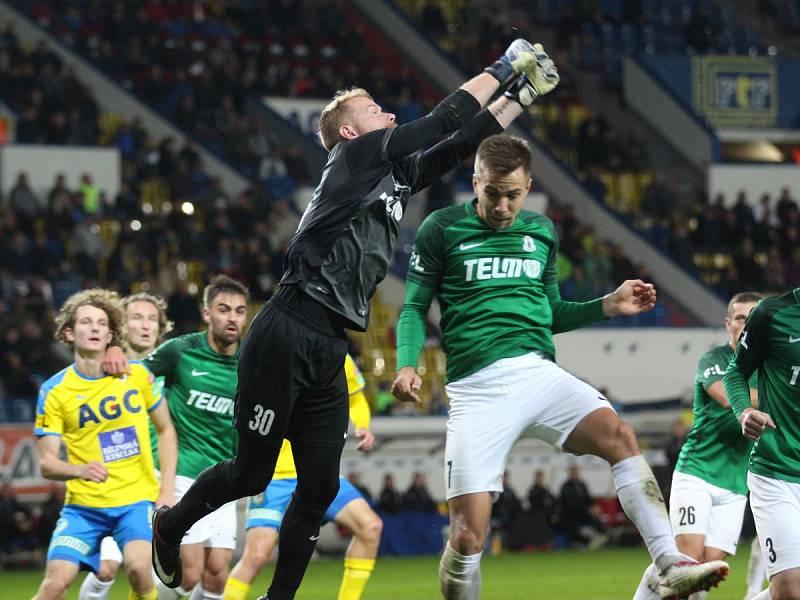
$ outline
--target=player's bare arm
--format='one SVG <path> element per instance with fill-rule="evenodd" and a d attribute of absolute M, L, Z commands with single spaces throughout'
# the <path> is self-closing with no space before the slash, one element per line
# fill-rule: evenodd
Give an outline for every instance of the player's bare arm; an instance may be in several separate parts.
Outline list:
<path fill-rule="evenodd" d="M 177 463 L 177 435 L 170 417 L 166 402 L 162 401 L 154 410 L 150 412 L 150 417 L 156 430 L 158 441 L 158 451 L 160 474 L 160 493 L 156 502 L 157 506 L 163 505 L 172 506 L 175 502 L 175 479 Z"/>
<path fill-rule="evenodd" d="M 104 465 L 96 461 L 85 464 L 73 464 L 59 459 L 59 453 L 61 442 L 60 436 L 42 436 L 37 442 L 37 447 L 39 454 L 39 464 L 42 475 L 48 479 L 58 481 L 66 481 L 74 479 L 80 479 L 97 483 L 105 482 L 108 477 L 108 472 Z"/>

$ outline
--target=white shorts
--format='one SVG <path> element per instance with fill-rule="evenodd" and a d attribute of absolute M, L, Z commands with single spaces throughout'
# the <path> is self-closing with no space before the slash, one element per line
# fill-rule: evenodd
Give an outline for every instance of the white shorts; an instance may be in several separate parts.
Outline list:
<path fill-rule="evenodd" d="M 705 536 L 705 546 L 719 549 L 731 555 L 735 554 L 736 548 L 740 537 L 747 497 L 711 484 L 698 477 L 676 471 L 673 474 L 669 506 L 671 524 L 674 535 L 692 534 Z"/>
<path fill-rule="evenodd" d="M 237 522 L 236 503 L 232 501 L 224 505 L 196 522 L 185 535 L 180 544 L 184 545 L 202 543 L 209 548 L 217 548 L 234 549 L 236 545 Z M 184 476 L 176 475 L 175 481 L 176 495 L 176 500 L 180 500 L 195 480 Z"/>
<path fill-rule="evenodd" d="M 748 486 L 750 490 L 750 502 L 763 555 L 766 560 L 767 571 L 770 578 L 783 571 L 800 567 L 800 484 L 764 476 L 748 472 Z"/>
<path fill-rule="evenodd" d="M 121 550 L 113 537 L 109 536 L 103 538 L 101 542 L 100 557 L 100 561 L 112 561 L 118 563 L 122 563 L 123 557 Z"/>
<path fill-rule="evenodd" d="M 486 491 L 499 493 L 502 489 L 502 476 L 510 450 L 524 432 L 528 431 L 535 437 L 561 449 L 572 431 L 585 416 L 599 408 L 610 408 L 609 402 L 596 390 L 550 361 L 530 352 L 522 356 L 498 360 L 470 376 L 445 385 L 449 403 L 445 456 L 445 479 L 447 499 L 466 494 Z"/>

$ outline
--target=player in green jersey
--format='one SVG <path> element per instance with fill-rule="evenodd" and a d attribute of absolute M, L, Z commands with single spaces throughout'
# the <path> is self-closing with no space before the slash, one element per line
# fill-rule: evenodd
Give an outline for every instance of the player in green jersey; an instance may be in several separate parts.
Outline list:
<path fill-rule="evenodd" d="M 207 324 L 206 330 L 172 339 L 159 347 L 144 362 L 158 376 L 163 376 L 168 393 L 168 404 L 178 436 L 178 463 L 176 479 L 176 497 L 180 498 L 205 468 L 235 456 L 237 440 L 235 431 L 231 426 L 236 388 L 239 344 L 246 321 L 249 292 L 243 284 L 221 274 L 210 281 L 203 292 L 203 317 Z M 171 589 L 157 581 L 160 600 L 185 597 L 195 588 L 191 598 L 196 600 L 222 597 L 236 538 L 236 504 L 232 502 L 221 507 L 196 523 L 183 538 L 181 546 L 182 572 L 182 587 Z"/>
<path fill-rule="evenodd" d="M 757 441 L 749 463 L 748 483 L 751 506 L 770 578 L 769 588 L 756 595 L 754 599 L 800 599 L 800 287 L 781 295 L 763 300 L 751 313 L 723 380 L 725 390 L 745 437 Z M 747 380 L 754 371 L 758 372 L 758 409 L 751 406 Z"/>
<path fill-rule="evenodd" d="M 160 297 L 143 292 L 131 295 L 123 299 L 124 321 L 124 331 L 127 344 L 127 357 L 131 360 L 140 360 L 149 355 L 173 328 L 173 323 L 166 316 L 166 302 Z M 96 574 L 91 572 L 85 577 L 79 592 L 79 600 L 107 600 L 123 557 L 121 551 L 112 537 L 107 537 L 102 540 L 100 554 L 100 568 Z M 154 426 L 151 421 L 150 428 L 151 445 L 153 450 L 154 465 L 158 465 L 157 442 Z M 153 385 L 153 395 L 160 398 L 163 394 L 163 377 L 157 377 Z M 162 488 L 162 500 L 171 496 L 172 502 L 167 501 L 168 506 L 174 503 L 174 487 L 165 494 Z"/>
<path fill-rule="evenodd" d="M 555 265 L 559 245 L 552 221 L 540 214 L 521 209 L 531 185 L 531 155 L 526 143 L 518 138 L 500 135 L 484 139 L 476 153 L 473 186 L 477 198 L 470 203 L 433 212 L 419 228 L 409 268 L 406 299 L 397 327 L 398 373 L 392 390 L 400 399 L 416 401 L 421 381 L 414 369 L 424 341 L 425 319 L 434 296 L 438 297 L 441 310 L 442 345 L 447 355 L 447 391 L 450 403 L 445 454 L 445 481 L 451 518 L 450 537 L 440 565 L 441 590 L 446 600 L 478 598 L 481 550 L 488 527 L 493 494 L 501 491 L 501 480 L 507 456 L 516 440 L 528 429 L 541 439 L 575 454 L 593 454 L 609 460 L 622 506 L 639 529 L 662 575 L 661 584 L 663 598 L 682 598 L 718 583 L 728 572 L 725 562 L 699 564 L 679 554 L 655 478 L 641 455 L 632 428 L 621 421 L 602 394 L 555 365 L 552 334 L 578 328 L 617 315 L 632 315 L 653 309 L 657 295 L 653 286 L 638 280 L 626 281 L 612 293 L 585 304 L 560 300 Z"/>
<path fill-rule="evenodd" d="M 681 450 L 673 475 L 670 499 L 670 519 L 678 550 L 699 561 L 719 560 L 735 553 L 741 530 L 747 499 L 746 470 L 752 442 L 741 437 L 740 427 L 731 411 L 722 380 L 748 315 L 763 296 L 753 291 L 735 294 L 729 301 L 725 322 L 729 337 L 727 343 L 709 350 L 699 360 L 694 379 L 694 423 Z M 658 578 L 652 563 L 645 571 L 634 600 L 658 599 Z M 753 402 L 757 402 L 756 378 L 754 372 L 749 381 L 750 394 Z M 693 594 L 692 600 L 700 600 L 706 593 Z M 761 576 L 757 590 L 764 580 Z"/>

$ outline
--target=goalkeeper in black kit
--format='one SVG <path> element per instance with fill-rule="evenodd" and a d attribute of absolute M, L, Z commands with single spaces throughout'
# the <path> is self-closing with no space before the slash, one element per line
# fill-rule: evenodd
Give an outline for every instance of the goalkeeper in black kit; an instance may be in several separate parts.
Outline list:
<path fill-rule="evenodd" d="M 194 522 L 231 500 L 261 493 L 270 481 L 284 437 L 292 442 L 297 472 L 297 486 L 281 525 L 278 560 L 272 582 L 263 600 L 293 600 L 314 549 L 323 517 L 338 489 L 340 460 L 348 425 L 348 393 L 344 367 L 347 344 L 344 329 L 366 331 L 369 319 L 369 301 L 387 272 L 408 198 L 471 156 L 484 138 L 502 131 L 537 97 L 552 90 L 559 81 L 557 70 L 540 45 L 517 39 L 497 61 L 449 95 L 428 116 L 398 127 L 393 114 L 384 112 L 366 90 L 355 88 L 337 93 L 320 115 L 320 137 L 330 153 L 319 184 L 287 250 L 284 275 L 277 293 L 254 318 L 240 351 L 234 424 L 240 438 L 237 456 L 206 469 L 174 508 L 160 507 L 153 518 L 154 543 L 153 562 L 157 575 L 168 587 L 181 585 L 180 540 Z M 499 89 L 504 94 L 482 110 Z"/>

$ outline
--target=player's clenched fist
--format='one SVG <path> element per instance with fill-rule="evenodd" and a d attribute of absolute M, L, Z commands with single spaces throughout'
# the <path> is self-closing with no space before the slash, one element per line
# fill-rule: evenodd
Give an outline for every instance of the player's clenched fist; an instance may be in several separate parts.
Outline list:
<path fill-rule="evenodd" d="M 768 413 L 753 409 L 747 409 L 740 415 L 739 419 L 742 429 L 742 434 L 747 438 L 753 440 L 759 440 L 762 435 L 767 428 L 772 429 L 778 428 Z"/>
<path fill-rule="evenodd" d="M 413 367 L 408 366 L 400 369 L 392 386 L 392 394 L 401 401 L 420 403 L 420 398 L 418 393 L 421 387 L 422 381 Z"/>
<path fill-rule="evenodd" d="M 83 480 L 97 483 L 101 483 L 107 480 L 108 476 L 108 472 L 104 465 L 96 461 L 93 461 L 87 464 L 79 465 L 78 474 L 78 478 Z"/>

